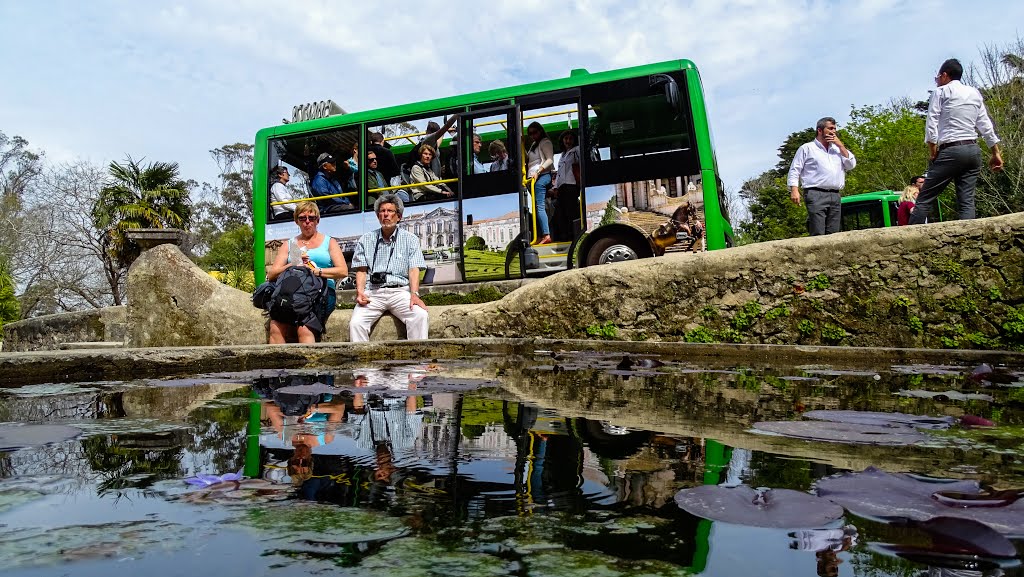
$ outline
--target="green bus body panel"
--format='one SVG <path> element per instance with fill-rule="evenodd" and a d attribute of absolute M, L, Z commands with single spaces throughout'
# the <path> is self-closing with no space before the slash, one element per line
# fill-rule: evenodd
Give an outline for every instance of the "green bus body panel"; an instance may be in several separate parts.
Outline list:
<path fill-rule="evenodd" d="M 395 119 L 421 117 L 435 113 L 464 112 L 467 107 L 493 103 L 494 107 L 511 105 L 516 98 L 661 73 L 684 71 L 704 190 L 707 249 L 725 248 L 725 233 L 731 234 L 731 227 L 724 220 L 720 207 L 716 161 L 710 136 L 705 100 L 699 74 L 693 61 L 682 59 L 595 73 L 576 70 L 568 77 L 551 80 L 352 113 L 264 128 L 256 133 L 254 155 L 253 200 L 254 228 L 254 274 L 258 284 L 265 279 L 265 231 L 268 196 L 255 191 L 267 191 L 269 173 L 261 167 L 267 167 L 269 139 L 296 135 L 365 124 L 370 125 Z M 715 202 L 706 202 L 709 195 L 715 197 Z"/>
<path fill-rule="evenodd" d="M 841 197 L 841 204 L 844 205 L 854 203 L 858 204 L 872 202 L 881 202 L 884 225 L 888 227 L 896 226 L 896 214 L 891 214 L 889 202 L 898 202 L 901 194 L 890 190 L 885 190 L 873 192 L 862 193 Z"/>

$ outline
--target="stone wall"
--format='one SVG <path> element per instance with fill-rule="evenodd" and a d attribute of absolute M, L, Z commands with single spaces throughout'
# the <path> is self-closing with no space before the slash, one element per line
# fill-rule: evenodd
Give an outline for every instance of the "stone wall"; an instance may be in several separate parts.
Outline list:
<path fill-rule="evenodd" d="M 126 311 L 125 307 L 108 307 L 106 308 L 48 315 L 5 324 L 3 328 L 3 351 L 26 351 L 51 350 L 60 348 L 68 343 L 91 342 L 124 342 L 127 336 L 125 323 Z"/>
<path fill-rule="evenodd" d="M 978 220 L 848 232 L 822 237 L 791 239 L 699 254 L 678 253 L 659 258 L 567 271 L 521 288 L 500 300 L 470 311 L 446 311 L 441 336 L 604 338 L 639 340 L 684 340 L 694 342 L 733 342 L 953 348 L 1022 349 L 1024 341 L 1024 213 Z"/>

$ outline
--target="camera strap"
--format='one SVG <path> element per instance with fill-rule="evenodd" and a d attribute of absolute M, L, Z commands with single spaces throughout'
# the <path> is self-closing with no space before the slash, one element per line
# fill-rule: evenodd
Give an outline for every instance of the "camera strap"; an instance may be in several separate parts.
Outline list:
<path fill-rule="evenodd" d="M 377 242 L 375 246 L 374 253 L 370 268 L 371 270 L 371 274 L 378 272 L 383 272 L 387 275 L 387 269 L 390 267 L 390 263 L 395 251 L 395 245 L 397 242 L 397 237 L 393 238 L 390 249 L 385 271 L 376 271 L 375 265 L 380 247 L 383 242 L 383 238 L 382 231 L 379 231 Z M 393 234 L 397 235 L 398 232 L 397 227 Z"/>

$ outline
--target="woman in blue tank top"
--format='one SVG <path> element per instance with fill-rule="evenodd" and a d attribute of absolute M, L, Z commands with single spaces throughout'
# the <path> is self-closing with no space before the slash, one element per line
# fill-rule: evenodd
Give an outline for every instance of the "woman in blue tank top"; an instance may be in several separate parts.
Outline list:
<path fill-rule="evenodd" d="M 295 209 L 294 219 L 301 230 L 296 237 L 289 239 L 287 249 L 278 251 L 273 264 L 268 271 L 268 279 L 273 281 L 284 271 L 291 266 L 309 266 L 315 275 L 324 279 L 328 286 L 328 297 L 325 309 L 321 315 L 321 326 L 326 326 L 327 318 L 336 306 L 336 295 L 335 288 L 336 280 L 347 277 L 348 269 L 342 252 L 336 240 L 317 231 L 320 215 L 319 209 L 314 201 L 299 202 Z M 300 324 L 296 326 L 271 319 L 269 342 L 275 344 L 290 342 L 313 343 L 321 340 L 322 334 Z"/>

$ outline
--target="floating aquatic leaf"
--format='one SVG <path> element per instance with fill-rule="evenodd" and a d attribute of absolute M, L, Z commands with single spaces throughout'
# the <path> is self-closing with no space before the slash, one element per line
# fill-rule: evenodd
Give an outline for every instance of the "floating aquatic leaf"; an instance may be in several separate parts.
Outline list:
<path fill-rule="evenodd" d="M 89 393 L 98 391 L 99 389 L 93 386 L 81 384 L 62 384 L 46 383 L 48 384 L 30 385 L 9 389 L 5 389 L 1 392 L 5 395 L 21 397 L 42 397 L 56 395 L 63 395 Z"/>
<path fill-rule="evenodd" d="M 305 395 L 333 394 L 340 394 L 344 389 L 335 387 L 319 382 L 308 384 L 282 387 L 275 390 L 277 393 Z"/>
<path fill-rule="evenodd" d="M 916 390 L 902 390 L 898 391 L 897 395 L 906 397 L 917 398 L 927 398 L 939 400 L 945 399 L 961 401 L 972 400 L 993 401 L 993 396 L 979 393 L 963 393 L 951 390 L 940 392 L 914 389 Z"/>
<path fill-rule="evenodd" d="M 970 427 L 993 427 L 997 425 L 994 422 L 988 419 L 973 415 L 963 415 L 958 420 L 961 426 Z"/>
<path fill-rule="evenodd" d="M 623 371 L 642 369 L 651 369 L 663 366 L 665 363 L 657 359 L 633 356 L 627 356 L 622 357 L 616 368 Z"/>
<path fill-rule="evenodd" d="M 921 522 L 901 518 L 892 520 L 892 524 L 903 528 L 900 534 L 906 534 L 911 540 L 906 543 L 869 543 L 868 548 L 875 552 L 907 559 L 933 567 L 940 567 L 976 570 L 1013 567 L 1019 565 L 1015 546 L 1009 539 L 986 525 L 969 519 L 946 517 L 938 517 Z M 915 537 L 914 533 L 924 533 L 927 537 L 923 546 Z"/>
<path fill-rule="evenodd" d="M 907 426 L 915 428 L 936 430 L 949 428 L 956 420 L 952 417 L 936 417 L 912 415 L 901 413 L 841 410 L 816 410 L 803 413 L 804 418 L 818 420 L 843 423 L 886 426 L 890 425 Z"/>
<path fill-rule="evenodd" d="M 937 517 L 953 517 L 972 520 L 982 523 L 1001 533 L 1011 536 L 1024 536 L 1024 502 L 1017 501 L 1002 507 L 958 507 L 945 505 L 932 497 L 936 492 L 978 494 L 982 492 L 977 481 L 925 480 L 904 474 L 890 474 L 872 467 L 860 473 L 848 473 L 819 480 L 816 485 L 818 495 L 841 505 L 854 514 L 865 517 L 876 518 L 904 517 L 916 521 L 923 521 Z"/>
<path fill-rule="evenodd" d="M 910 445 L 930 439 L 913 428 L 900 425 L 872 425 L 818 421 L 778 421 L 776 422 L 758 422 L 753 425 L 754 432 L 767 432 L 793 438 L 816 441 L 823 441 L 850 444 L 864 444 L 893 446 Z"/>
<path fill-rule="evenodd" d="M 478 378 L 453 377 L 441 375 L 429 375 L 421 378 L 417 383 L 417 389 L 424 389 L 450 391 L 461 390 L 473 390 L 488 387 L 500 387 L 500 382 L 492 379 Z"/>
<path fill-rule="evenodd" d="M 65 425 L 45 424 L 1 424 L 0 429 L 0 451 L 6 451 L 61 442 L 75 438 L 82 433 L 81 429 Z"/>
<path fill-rule="evenodd" d="M 711 520 L 750 526 L 793 529 L 806 528 L 820 528 L 843 516 L 843 509 L 838 505 L 810 494 L 786 489 L 769 489 L 761 491 L 745 486 L 730 488 L 712 485 L 705 485 L 679 491 L 674 498 L 679 507 L 693 515 Z"/>
<path fill-rule="evenodd" d="M 971 371 L 967 379 L 976 382 L 990 385 L 995 384 L 1007 385 L 1016 383 L 1021 380 L 1021 374 L 1013 372 L 1003 369 L 995 369 L 987 364 L 983 363 Z"/>

